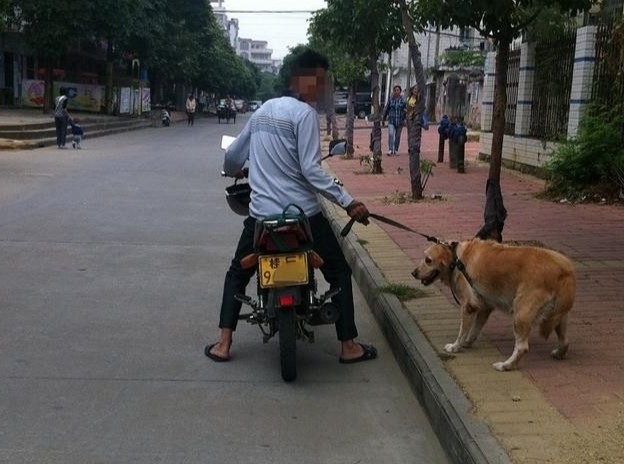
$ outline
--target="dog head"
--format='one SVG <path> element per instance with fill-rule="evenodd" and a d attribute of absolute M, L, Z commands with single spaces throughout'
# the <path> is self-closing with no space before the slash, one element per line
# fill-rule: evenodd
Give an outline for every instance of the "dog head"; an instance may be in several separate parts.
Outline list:
<path fill-rule="evenodd" d="M 451 265 L 453 258 L 451 245 L 441 242 L 427 248 L 424 253 L 424 258 L 417 266 L 412 273 L 414 278 L 421 281 L 423 285 L 427 286 L 439 279 L 448 284 L 451 271 Z"/>

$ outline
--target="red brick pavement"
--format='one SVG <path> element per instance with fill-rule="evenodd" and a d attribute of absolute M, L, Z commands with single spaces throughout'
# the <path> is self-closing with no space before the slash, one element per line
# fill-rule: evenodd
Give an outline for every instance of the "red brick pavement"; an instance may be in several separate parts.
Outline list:
<path fill-rule="evenodd" d="M 504 200 L 508 213 L 504 233 L 504 240 L 538 241 L 571 257 L 577 265 L 578 277 L 577 297 L 569 321 L 570 352 L 567 361 L 556 362 L 549 357 L 554 341 L 544 341 L 534 334 L 531 339 L 531 351 L 522 361 L 521 372 L 530 379 L 560 413 L 577 424 L 586 421 L 598 423 L 608 415 L 624 414 L 624 207 L 592 204 L 582 205 L 561 204 L 537 199 L 535 193 L 541 191 L 544 181 L 503 168 L 501 183 Z M 404 130 L 398 157 L 383 155 L 383 175 L 369 175 L 366 163 L 362 165 L 358 157 L 367 154 L 370 136 L 369 123 L 359 120 L 355 135 L 356 154 L 353 160 L 329 159 L 331 169 L 353 196 L 365 202 L 370 211 L 392 218 L 423 233 L 445 239 L 470 239 L 482 226 L 485 187 L 489 166 L 476 160 L 480 144 L 473 142 L 466 144 L 466 174 L 460 174 L 448 167 L 448 152 L 445 153 L 445 163 L 437 165 L 424 193 L 426 197 L 438 192 L 444 199 L 402 204 L 384 204 L 383 198 L 410 191 L 407 148 L 407 136 Z M 509 316 L 494 313 L 483 332 L 504 355 L 512 352 L 513 340 Z M 415 263 L 427 245 L 423 238 L 384 224 L 378 224 Z M 423 133 L 422 159 L 437 160 L 438 137 L 436 127 Z M 387 132 L 384 128 L 382 143 L 385 154 L 387 147 Z"/>

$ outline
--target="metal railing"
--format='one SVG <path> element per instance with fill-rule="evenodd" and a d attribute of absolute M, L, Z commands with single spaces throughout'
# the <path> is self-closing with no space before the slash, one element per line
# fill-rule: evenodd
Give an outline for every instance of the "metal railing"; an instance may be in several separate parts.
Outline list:
<path fill-rule="evenodd" d="M 536 44 L 535 53 L 535 70 L 529 135 L 544 140 L 550 140 L 554 141 L 564 139 L 567 135 L 571 89 L 574 66 L 574 59 L 576 40 L 576 30 L 572 30 L 555 39 L 541 42 Z"/>

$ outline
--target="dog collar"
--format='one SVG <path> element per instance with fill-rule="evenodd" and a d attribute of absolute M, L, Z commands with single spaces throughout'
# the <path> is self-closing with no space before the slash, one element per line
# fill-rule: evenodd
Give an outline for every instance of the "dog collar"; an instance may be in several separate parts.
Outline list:
<path fill-rule="evenodd" d="M 451 250 L 453 259 L 450 265 L 451 275 L 456 268 L 460 272 L 466 280 L 470 287 L 478 294 L 476 289 L 473 284 L 473 282 L 467 272 L 464 264 L 459 258 L 457 254 L 457 248 L 460 242 L 452 242 L 448 245 Z M 458 305 L 462 305 L 456 295 L 454 283 L 453 279 L 451 278 L 451 288 L 451 292 L 454 298 Z"/>

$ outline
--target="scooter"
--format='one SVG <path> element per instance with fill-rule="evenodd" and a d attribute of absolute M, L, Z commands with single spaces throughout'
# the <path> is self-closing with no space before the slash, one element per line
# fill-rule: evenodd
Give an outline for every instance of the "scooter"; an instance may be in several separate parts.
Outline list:
<path fill-rule="evenodd" d="M 317 283 L 314 271 L 322 266 L 324 260 L 313 250 L 312 235 L 308 219 L 300 207 L 294 204 L 285 205 L 281 214 L 257 222 L 254 238 L 254 252 L 241 260 L 242 267 L 248 269 L 256 267 L 257 284 L 256 299 L 241 293 L 235 298 L 251 308 L 251 312 L 239 315 L 239 319 L 260 327 L 264 344 L 277 334 L 279 338 L 281 376 L 285 382 L 293 381 L 297 376 L 296 353 L 296 340 L 314 343 L 313 326 L 336 323 L 339 316 L 339 308 L 330 299 L 341 291 L 341 288 L 331 288 L 322 295 L 317 296 Z M 241 215 L 248 215 L 251 190 L 247 182 L 236 183 L 226 188 L 226 200 L 233 211 Z M 329 156 L 346 153 L 346 142 L 332 145 Z"/>
<path fill-rule="evenodd" d="M 163 108 L 160 113 L 162 126 L 169 127 L 171 123 L 171 118 L 169 113 L 166 108 Z"/>

